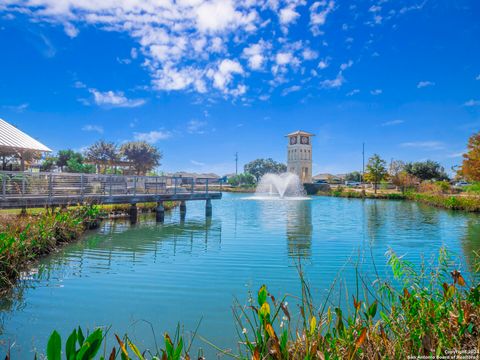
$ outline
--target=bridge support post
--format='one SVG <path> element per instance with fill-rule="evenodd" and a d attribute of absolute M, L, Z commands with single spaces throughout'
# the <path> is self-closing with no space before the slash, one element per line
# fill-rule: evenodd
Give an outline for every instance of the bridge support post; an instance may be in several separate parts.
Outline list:
<path fill-rule="evenodd" d="M 186 203 L 183 199 L 180 204 L 180 214 L 181 218 L 185 218 L 186 212 Z"/>
<path fill-rule="evenodd" d="M 138 210 L 136 204 L 134 203 L 132 204 L 131 204 L 129 212 L 130 218 L 130 222 L 133 224 L 137 223 Z"/>
<path fill-rule="evenodd" d="M 206 202 L 205 212 L 207 217 L 211 217 L 212 215 L 212 206 L 211 199 L 207 199 Z"/>
<path fill-rule="evenodd" d="M 156 212 L 156 221 L 159 222 L 164 222 L 165 211 L 163 203 L 163 201 L 161 201 L 157 203 Z"/>

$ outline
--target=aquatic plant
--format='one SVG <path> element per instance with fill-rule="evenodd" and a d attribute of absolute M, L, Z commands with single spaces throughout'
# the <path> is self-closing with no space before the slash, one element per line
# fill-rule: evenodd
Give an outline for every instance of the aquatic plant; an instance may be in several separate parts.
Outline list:
<path fill-rule="evenodd" d="M 371 283 L 356 270 L 357 288 L 345 307 L 331 305 L 333 284 L 322 304 L 316 305 L 309 286 L 299 265 L 301 296 L 284 295 L 279 301 L 268 290 L 266 285 L 261 286 L 255 297 L 251 295 L 247 304 L 243 305 L 236 301 L 233 307 L 239 346 L 237 352 L 224 350 L 204 339 L 207 344 L 211 345 L 221 353 L 237 359 L 323 359 L 397 359 L 412 356 L 436 357 L 447 355 L 449 351 L 468 352 L 474 356 L 480 355 L 480 285 L 478 281 L 479 266 L 475 266 L 473 278 L 468 282 L 456 268 L 451 271 L 451 259 L 446 249 L 441 249 L 436 263 L 416 267 L 391 250 L 386 253 L 393 277 L 391 281 L 378 278 Z M 114 335 L 119 347 L 118 353 L 114 346 L 110 352 L 105 351 L 99 358 L 115 359 L 119 353 L 122 359 L 156 359 L 169 360 L 190 359 L 189 348 L 185 348 L 177 327 L 177 333 L 173 340 L 165 333 L 163 349 L 141 351 L 130 340 L 126 334 L 123 340 Z M 81 330 L 75 331 L 70 335 L 65 352 L 67 359 L 93 359 L 100 347 L 99 342 L 107 343 L 102 331 L 98 328 L 84 342 L 79 334 Z M 61 343 L 59 334 L 53 331 L 47 349 L 48 359 L 61 359 Z M 287 299 L 295 303 L 295 308 L 290 309 Z M 76 348 L 75 338 L 81 347 Z"/>
<path fill-rule="evenodd" d="M 101 211 L 97 205 L 85 205 L 66 210 L 62 209 L 47 211 L 37 215 L 30 215 L 2 218 L 0 222 L 0 291 L 8 288 L 14 284 L 15 280 L 19 277 L 21 272 L 29 262 L 42 255 L 48 253 L 59 244 L 77 239 L 84 230 L 98 226 L 98 222 Z"/>

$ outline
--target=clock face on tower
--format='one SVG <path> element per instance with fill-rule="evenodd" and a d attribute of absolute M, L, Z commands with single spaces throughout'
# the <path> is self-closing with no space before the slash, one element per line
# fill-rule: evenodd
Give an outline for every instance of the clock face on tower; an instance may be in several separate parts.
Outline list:
<path fill-rule="evenodd" d="M 290 137 L 290 145 L 295 145 L 297 142 L 297 137 Z"/>
<path fill-rule="evenodd" d="M 306 136 L 302 136 L 300 142 L 301 140 L 301 144 L 308 145 L 309 143 L 309 138 Z"/>

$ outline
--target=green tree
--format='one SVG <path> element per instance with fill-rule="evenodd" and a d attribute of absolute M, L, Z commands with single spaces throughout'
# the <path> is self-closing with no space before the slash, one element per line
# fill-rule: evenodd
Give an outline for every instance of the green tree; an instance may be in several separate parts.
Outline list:
<path fill-rule="evenodd" d="M 266 159 L 257 159 L 248 163 L 244 167 L 244 172 L 251 174 L 255 177 L 256 181 L 258 182 L 260 178 L 264 175 L 268 173 L 277 173 L 275 174 L 286 172 L 287 168 L 285 164 L 277 162 L 270 158 Z"/>
<path fill-rule="evenodd" d="M 352 171 L 354 172 L 347 173 L 345 176 L 345 180 L 348 181 L 361 182 L 362 180 L 362 175 L 361 173 L 357 171 Z"/>
<path fill-rule="evenodd" d="M 468 181 L 480 181 L 480 131 L 472 136 L 469 140 L 467 147 L 467 153 L 463 155 L 464 160 L 463 161 L 461 168 L 459 172 L 461 176 L 465 177 Z"/>
<path fill-rule="evenodd" d="M 58 151 L 56 164 L 62 171 L 65 169 L 63 168 L 67 166 L 68 161 L 72 159 L 76 159 L 77 162 L 82 163 L 83 161 L 83 155 L 70 149 L 66 149 L 68 150 L 62 150 Z"/>
<path fill-rule="evenodd" d="M 378 184 L 383 180 L 387 178 L 387 174 L 388 174 L 385 160 L 381 159 L 378 154 L 374 154 L 369 160 L 366 169 L 365 176 L 365 180 L 371 182 L 374 186 L 374 192 L 377 193 Z"/>
<path fill-rule="evenodd" d="M 137 175 L 145 174 L 153 169 L 157 166 L 160 165 L 160 161 L 162 157 L 162 153 L 155 147 L 143 141 L 136 142 L 129 142 L 122 145 L 120 149 L 120 153 L 126 160 L 130 162 L 132 167 Z"/>
<path fill-rule="evenodd" d="M 49 172 L 53 170 L 53 169 L 56 165 L 57 161 L 57 158 L 55 157 L 46 157 L 40 166 L 40 170 L 45 172 Z"/>
<path fill-rule="evenodd" d="M 449 179 L 444 169 L 438 162 L 430 160 L 426 160 L 428 161 L 408 163 L 405 166 L 405 171 L 411 175 L 421 180 L 421 181 L 432 180 L 440 181 Z"/>
<path fill-rule="evenodd" d="M 242 173 L 244 174 L 239 174 L 229 178 L 227 183 L 233 186 L 251 186 L 255 184 L 255 178 L 252 174 L 248 173 Z"/>
<path fill-rule="evenodd" d="M 88 148 L 85 152 L 85 155 L 88 160 L 94 163 L 97 168 L 98 172 L 103 174 L 107 173 L 107 168 L 109 164 L 111 165 L 118 161 L 120 156 L 119 157 L 118 147 L 112 142 L 107 142 L 103 140 L 99 140 Z M 103 164 L 103 169 L 101 168 Z"/>
<path fill-rule="evenodd" d="M 95 173 L 96 169 L 94 165 L 88 164 L 84 164 L 82 159 L 76 158 L 78 157 L 73 157 L 67 161 L 66 171 L 72 173 Z"/>

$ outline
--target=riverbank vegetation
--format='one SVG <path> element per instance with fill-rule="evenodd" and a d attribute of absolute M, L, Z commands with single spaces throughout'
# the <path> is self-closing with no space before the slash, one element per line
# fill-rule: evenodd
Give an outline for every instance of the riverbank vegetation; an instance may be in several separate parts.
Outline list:
<path fill-rule="evenodd" d="M 62 244 L 76 240 L 85 230 L 95 228 L 99 225 L 101 219 L 111 217 L 117 218 L 128 216 L 129 204 L 124 205 L 95 205 L 73 206 L 66 209 L 34 209 L 25 214 L 2 213 L 0 217 L 0 294 L 10 288 L 21 275 L 31 262 L 44 255 L 48 254 Z M 138 212 L 155 212 L 156 203 L 138 204 Z M 164 209 L 168 211 L 176 206 L 176 202 L 164 202 Z"/>
<path fill-rule="evenodd" d="M 475 359 L 480 351 L 480 285 L 478 281 L 479 266 L 474 267 L 471 279 L 466 279 L 452 264 L 452 260 L 445 249 L 441 249 L 437 261 L 415 266 L 392 251 L 387 253 L 388 261 L 393 276 L 389 279 L 363 276 L 356 272 L 357 286 L 353 293 L 339 291 L 338 300 L 334 299 L 334 283 L 321 303 L 316 302 L 300 267 L 301 294 L 297 297 L 289 294 L 277 299 L 264 284 L 255 296 L 251 295 L 247 304 L 233 303 L 234 320 L 237 330 L 237 350 L 224 350 L 217 347 L 213 341 L 201 338 L 201 328 L 194 331 L 192 338 L 199 337 L 209 346 L 213 346 L 220 354 L 237 359 L 396 359 L 422 356 L 433 357 L 463 355 L 469 354 Z M 97 359 L 158 359 L 173 360 L 188 359 L 192 357 L 191 343 L 187 343 L 178 328 L 173 337 L 165 333 L 161 344 L 149 349 L 140 349 L 128 335 L 120 336 L 100 328 L 85 336 L 80 328 L 73 330 L 64 344 L 60 334 L 55 331 L 51 334 L 46 351 L 48 359 Z M 116 345 L 107 349 L 107 338 L 113 340 Z M 335 301 L 347 303 L 343 306 L 334 305 Z M 343 284 L 338 278 L 335 284 Z M 200 350 L 198 358 L 203 357 Z"/>
<path fill-rule="evenodd" d="M 47 211 L 36 215 L 10 216 L 0 218 L 0 292 L 11 287 L 19 277 L 28 264 L 41 256 L 47 254 L 63 243 L 67 243 L 76 239 L 86 230 L 98 226 L 101 212 L 98 206 L 92 205 L 88 205 L 71 209 L 62 209 Z"/>

